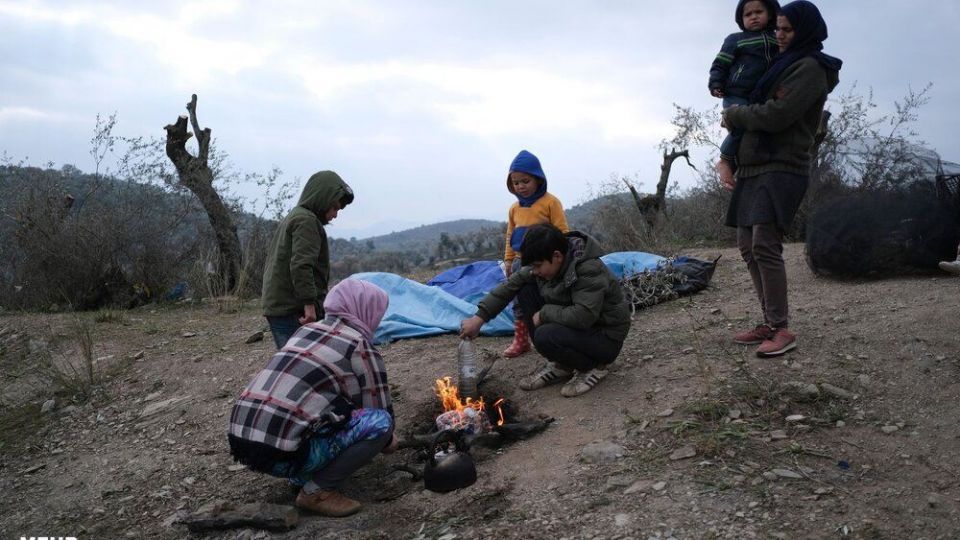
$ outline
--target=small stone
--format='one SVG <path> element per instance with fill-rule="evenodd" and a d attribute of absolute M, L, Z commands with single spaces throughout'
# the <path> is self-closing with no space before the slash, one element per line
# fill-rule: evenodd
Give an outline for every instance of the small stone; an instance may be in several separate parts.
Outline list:
<path fill-rule="evenodd" d="M 188 338 L 195 337 L 197 334 L 195 332 L 191 332 L 187 331 L 189 332 L 184 332 L 180 335 L 184 338 Z"/>
<path fill-rule="evenodd" d="M 926 500 L 927 503 L 930 508 L 935 508 L 942 505 L 943 501 L 941 496 L 936 493 L 931 493 Z"/>
<path fill-rule="evenodd" d="M 781 430 L 774 430 L 769 433 L 770 440 L 783 440 L 789 438 L 785 431 Z"/>
<path fill-rule="evenodd" d="M 626 475 L 616 475 L 608 478 L 606 484 L 606 491 L 616 491 L 621 490 L 629 486 L 633 483 L 634 479 L 633 477 Z"/>
<path fill-rule="evenodd" d="M 658 413 L 657 416 L 662 417 L 668 417 L 672 415 L 673 415 L 674 411 L 672 408 L 668 408 Z"/>
<path fill-rule="evenodd" d="M 42 405 L 40 410 L 41 414 L 45 414 L 53 410 L 56 406 L 56 402 L 53 398 L 49 400 L 45 401 Z"/>
<path fill-rule="evenodd" d="M 191 360 L 192 362 L 197 363 L 201 362 L 203 359 L 203 355 L 196 355 L 191 358 Z"/>
<path fill-rule="evenodd" d="M 692 446 L 686 446 L 676 450 L 670 454 L 669 458 L 674 461 L 691 458 L 697 455 L 696 449 Z"/>
<path fill-rule="evenodd" d="M 682 350 L 683 355 L 684 354 L 689 354 L 694 352 L 696 348 L 692 347 L 687 347 Z"/>
<path fill-rule="evenodd" d="M 45 467 L 47 465 L 45 464 L 39 464 L 28 467 L 28 468 L 21 471 L 21 474 L 31 474 Z"/>
<path fill-rule="evenodd" d="M 149 394 L 143 398 L 143 401 L 151 401 L 158 398 L 162 395 L 162 392 L 157 391 L 159 392 L 154 392 L 150 394 Z"/>
<path fill-rule="evenodd" d="M 144 358 L 145 356 L 145 351 L 142 350 L 133 355 L 133 359 L 136 360 L 140 360 Z"/>
<path fill-rule="evenodd" d="M 899 430 L 900 429 L 898 426 L 894 425 L 886 425 L 880 428 L 883 433 L 889 434 L 893 433 Z"/>
<path fill-rule="evenodd" d="M 791 381 L 784 383 L 784 390 L 804 400 L 813 400 L 819 397 L 820 391 L 816 384 L 810 383 L 805 383 L 798 381 Z"/>
<path fill-rule="evenodd" d="M 193 485 L 196 481 L 196 477 L 191 476 L 183 479 L 182 482 L 183 483 L 187 485 Z"/>
<path fill-rule="evenodd" d="M 661 481 L 657 482 L 651 486 L 654 491 L 659 491 L 657 492 L 664 490 L 666 486 L 667 485 L 665 481 Z"/>
<path fill-rule="evenodd" d="M 581 451 L 581 459 L 589 463 L 598 463 L 614 461 L 623 457 L 626 453 L 625 448 L 609 441 L 595 441 L 585 446 Z"/>
<path fill-rule="evenodd" d="M 236 465 L 231 465 L 228 467 L 228 471 L 233 472 L 235 472 L 243 470 L 247 468 L 246 465 L 240 464 L 234 464 Z"/>
<path fill-rule="evenodd" d="M 842 428 L 846 426 L 846 423 L 842 420 L 837 420 L 836 425 L 837 428 Z"/>
<path fill-rule="evenodd" d="M 714 308 L 709 312 L 712 314 L 719 314 L 723 311 L 719 308 Z"/>
<path fill-rule="evenodd" d="M 776 481 L 779 477 L 774 473 L 770 471 L 765 471 L 767 472 L 762 473 L 763 478 L 770 481 Z"/>
<path fill-rule="evenodd" d="M 775 474 L 776 476 L 786 478 L 797 479 L 801 479 L 804 477 L 798 473 L 788 469 L 773 469 L 771 472 Z"/>
<path fill-rule="evenodd" d="M 647 492 L 651 490 L 654 484 L 654 482 L 650 480 L 637 480 L 624 490 L 624 495 L 630 495 L 639 492 Z"/>
<path fill-rule="evenodd" d="M 249 336 L 245 341 L 245 344 L 250 344 L 258 342 L 264 340 L 264 331 L 257 331 Z"/>
<path fill-rule="evenodd" d="M 821 383 L 818 388 L 825 394 L 838 399 L 845 400 L 850 400 L 855 398 L 854 394 L 842 388 L 826 383 Z"/>
<path fill-rule="evenodd" d="M 739 419 L 742 415 L 742 411 L 738 409 L 729 409 L 727 417 L 733 420 Z"/>
<path fill-rule="evenodd" d="M 785 418 L 786 421 L 791 423 L 803 421 L 806 417 L 804 415 L 798 414 L 794 414 L 796 415 L 790 415 Z"/>
<path fill-rule="evenodd" d="M 630 523 L 631 519 L 630 514 L 620 513 L 614 516 L 614 522 L 615 526 L 621 528 L 626 526 Z"/>

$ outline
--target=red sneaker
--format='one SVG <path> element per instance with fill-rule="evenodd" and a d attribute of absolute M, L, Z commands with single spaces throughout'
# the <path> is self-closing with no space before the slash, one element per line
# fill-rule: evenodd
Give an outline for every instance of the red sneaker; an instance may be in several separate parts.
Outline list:
<path fill-rule="evenodd" d="M 758 357 L 765 358 L 780 356 L 796 347 L 796 336 L 790 332 L 785 328 L 777 328 L 772 337 L 762 342 L 758 348 L 756 353 Z"/>
<path fill-rule="evenodd" d="M 764 323 L 749 331 L 741 332 L 735 335 L 733 339 L 734 343 L 745 345 L 756 345 L 760 344 L 766 340 L 770 339 L 774 336 L 776 329 Z"/>

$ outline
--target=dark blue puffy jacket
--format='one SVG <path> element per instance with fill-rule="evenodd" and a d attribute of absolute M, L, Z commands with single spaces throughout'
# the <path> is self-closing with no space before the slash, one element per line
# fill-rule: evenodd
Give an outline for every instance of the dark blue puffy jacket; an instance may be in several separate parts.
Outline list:
<path fill-rule="evenodd" d="M 777 55 L 779 50 L 773 33 L 769 31 L 755 32 L 746 31 L 732 34 L 726 38 L 710 69 L 709 90 L 720 88 L 725 95 L 747 98 L 756 84 L 766 71 Z"/>

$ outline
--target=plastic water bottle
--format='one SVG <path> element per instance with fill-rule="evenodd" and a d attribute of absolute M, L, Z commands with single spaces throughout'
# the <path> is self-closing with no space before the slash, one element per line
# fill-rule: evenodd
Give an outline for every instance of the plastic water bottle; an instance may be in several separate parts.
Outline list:
<path fill-rule="evenodd" d="M 460 398 L 464 400 L 468 397 L 474 399 L 478 399 L 478 373 L 477 352 L 475 344 L 472 340 L 461 339 L 458 348 L 457 363 L 458 361 L 458 391 Z"/>

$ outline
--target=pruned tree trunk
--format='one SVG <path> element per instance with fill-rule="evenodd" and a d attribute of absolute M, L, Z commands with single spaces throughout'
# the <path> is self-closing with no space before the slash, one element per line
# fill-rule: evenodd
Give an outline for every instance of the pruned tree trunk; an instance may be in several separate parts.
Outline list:
<path fill-rule="evenodd" d="M 657 186 L 656 193 L 641 196 L 633 186 L 625 179 L 623 180 L 629 189 L 636 205 L 648 226 L 652 229 L 656 227 L 659 217 L 666 209 L 666 202 L 665 197 L 671 168 L 673 161 L 681 157 L 685 158 L 689 165 L 696 170 L 695 166 L 690 162 L 688 150 L 671 150 L 671 152 L 664 152 L 660 176 Z"/>
<path fill-rule="evenodd" d="M 242 258 L 242 253 L 236 227 L 229 210 L 213 186 L 214 175 L 208 163 L 211 134 L 210 128 L 200 129 L 196 113 L 197 97 L 194 93 L 186 106 L 194 133 L 189 132 L 187 126 L 188 117 L 181 115 L 174 124 L 165 126 L 166 134 L 166 154 L 175 166 L 180 184 L 189 190 L 198 198 L 206 213 L 215 234 L 218 248 L 218 262 L 217 271 L 225 287 L 225 291 L 233 291 L 239 280 Z M 198 155 L 194 156 L 187 151 L 185 144 L 196 133 L 199 148 Z"/>

